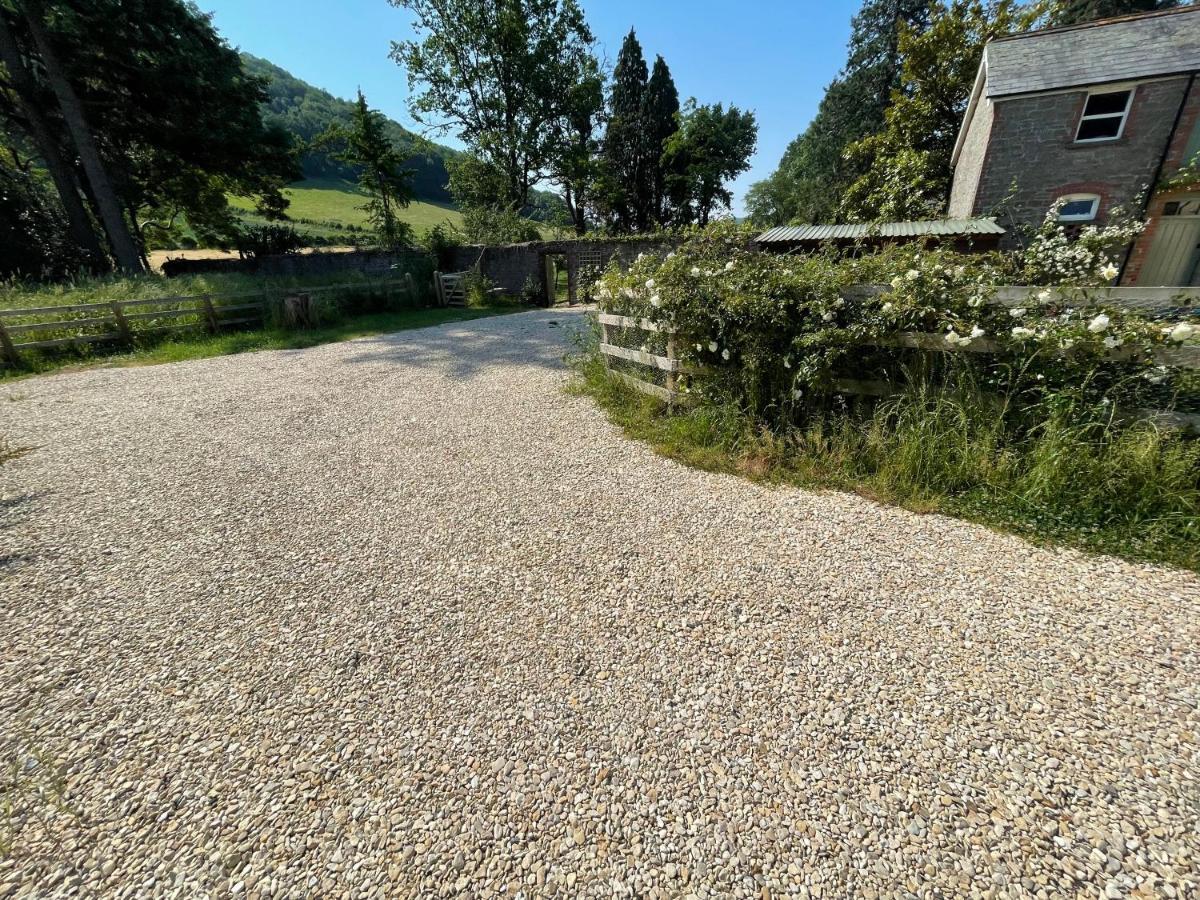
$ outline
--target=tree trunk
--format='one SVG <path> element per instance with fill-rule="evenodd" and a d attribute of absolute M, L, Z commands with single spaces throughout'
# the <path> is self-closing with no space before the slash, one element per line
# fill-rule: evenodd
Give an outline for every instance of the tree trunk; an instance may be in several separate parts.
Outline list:
<path fill-rule="evenodd" d="M 4 14 L 0 11 L 0 61 L 5 65 L 17 104 L 26 124 L 26 130 L 42 158 L 59 195 L 67 219 L 70 236 L 88 257 L 90 269 L 94 272 L 108 271 L 111 266 L 97 236 L 81 196 L 71 166 L 64 157 L 56 137 L 38 105 L 35 82 L 26 67 L 14 35 Z"/>
<path fill-rule="evenodd" d="M 45 29 L 44 9 L 40 0 L 20 0 L 26 20 L 46 73 L 47 80 L 58 102 L 65 122 L 78 151 L 79 158 L 96 200 L 97 210 L 106 232 L 119 268 L 130 273 L 144 272 L 143 263 L 102 160 L 79 99 L 64 72 Z"/>

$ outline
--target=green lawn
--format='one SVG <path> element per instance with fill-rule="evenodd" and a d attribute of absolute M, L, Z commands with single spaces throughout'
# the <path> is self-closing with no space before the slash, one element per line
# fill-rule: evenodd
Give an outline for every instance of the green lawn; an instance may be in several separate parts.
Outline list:
<path fill-rule="evenodd" d="M 330 225 L 367 227 L 367 218 L 361 207 L 367 200 L 355 184 L 341 180 L 307 180 L 284 190 L 291 203 L 287 212 L 292 219 L 297 220 L 297 229 L 325 237 L 335 237 L 343 233 Z M 400 219 L 410 224 L 418 235 L 426 232 L 436 225 L 446 223 L 459 227 L 462 223 L 461 214 L 450 205 L 415 200 L 409 207 L 400 211 Z M 258 219 L 253 214 L 253 202 L 245 198 L 229 197 L 231 206 L 250 214 L 246 217 L 253 221 Z"/>

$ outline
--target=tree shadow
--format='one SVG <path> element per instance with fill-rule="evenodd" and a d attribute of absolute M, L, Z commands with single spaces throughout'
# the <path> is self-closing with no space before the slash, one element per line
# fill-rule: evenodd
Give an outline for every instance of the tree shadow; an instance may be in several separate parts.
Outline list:
<path fill-rule="evenodd" d="M 0 499 L 0 531 L 6 531 L 13 528 L 27 520 L 32 511 L 28 505 L 44 495 L 40 493 L 25 493 Z M 35 558 L 32 554 L 13 551 L 0 553 L 0 572 L 31 561 Z"/>
<path fill-rule="evenodd" d="M 386 334 L 354 340 L 355 346 L 364 348 L 344 361 L 361 365 L 401 365 L 437 369 L 451 379 L 468 380 L 479 377 L 496 368 L 511 367 L 525 368 L 534 367 L 564 371 L 568 368 L 564 358 L 578 346 L 573 335 L 584 333 L 589 325 L 579 310 L 545 310 L 450 323 L 436 327 Z"/>

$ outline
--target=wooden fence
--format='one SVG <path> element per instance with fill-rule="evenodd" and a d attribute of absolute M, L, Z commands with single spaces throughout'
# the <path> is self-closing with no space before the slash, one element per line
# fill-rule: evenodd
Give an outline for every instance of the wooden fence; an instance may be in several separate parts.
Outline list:
<path fill-rule="evenodd" d="M 666 373 L 665 383 L 661 385 L 609 367 L 611 374 L 635 389 L 671 404 L 685 403 L 688 397 L 677 390 L 677 376 L 688 370 L 677 355 L 677 329 L 647 320 L 600 312 L 598 319 L 601 330 L 600 352 L 610 359 L 619 359 Z M 1049 296 L 1043 297 L 1047 289 L 1041 287 L 1007 286 L 996 288 L 989 304 L 1010 308 L 1047 306 L 1084 308 L 1101 306 L 1125 309 L 1151 315 L 1200 309 L 1200 288 L 1120 288 L 1052 289 Z M 904 348 L 938 352 L 996 353 L 1003 348 L 997 342 L 983 338 L 975 339 L 965 346 L 948 342 L 943 334 L 920 332 L 897 332 L 862 346 Z M 612 341 L 611 327 L 667 336 L 665 355 L 619 346 Z M 877 380 L 836 379 L 831 387 L 838 393 L 883 397 L 899 393 L 903 389 L 894 382 Z M 1200 346 L 1161 346 L 1154 351 L 1156 364 L 1200 370 Z M 1134 414 L 1170 425 L 1200 429 L 1200 413 L 1139 409 Z M 846 296 L 883 293 L 891 289 L 886 286 L 863 285 L 846 292 Z M 1108 354 L 1113 359 L 1128 358 L 1134 351 L 1117 349 Z"/>
<path fill-rule="evenodd" d="M 437 301 L 440 306 L 453 307 L 467 307 L 466 286 L 466 279 L 470 272 L 465 272 L 448 273 L 436 272 L 434 276 L 434 282 Z"/>
<path fill-rule="evenodd" d="M 90 303 L 0 310 L 0 357 L 10 366 L 19 366 L 22 352 L 45 349 L 75 347 L 96 343 L 111 342 L 131 346 L 139 337 L 199 329 L 214 333 L 230 327 L 264 323 L 268 314 L 270 294 L 266 291 L 107 301 Z M 411 273 L 402 279 L 332 285 L 290 290 L 285 293 L 308 295 L 350 290 L 382 290 L 387 294 L 402 292 L 416 300 L 416 289 Z M 63 337 L 23 340 L 23 336 L 65 331 L 79 332 Z M 192 320 L 142 327 L 141 322 L 188 318 Z M 41 321 L 11 323 L 12 319 L 37 318 Z"/>

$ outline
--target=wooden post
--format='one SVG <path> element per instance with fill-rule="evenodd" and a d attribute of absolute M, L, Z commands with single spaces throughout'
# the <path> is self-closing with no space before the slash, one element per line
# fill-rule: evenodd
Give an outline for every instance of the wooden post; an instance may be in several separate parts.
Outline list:
<path fill-rule="evenodd" d="M 20 363 L 19 357 L 15 348 L 4 326 L 2 321 L 0 321 L 0 349 L 2 349 L 4 357 L 12 367 L 18 367 Z"/>
<path fill-rule="evenodd" d="M 405 272 L 404 279 L 410 305 L 416 307 L 418 303 L 418 298 L 414 280 L 411 272 Z"/>
<path fill-rule="evenodd" d="M 216 311 L 211 299 L 208 295 L 204 295 L 201 300 L 206 317 L 210 333 L 216 334 L 219 329 L 219 322 Z"/>
<path fill-rule="evenodd" d="M 435 271 L 433 277 L 434 283 L 435 301 L 438 307 L 445 306 L 445 300 L 443 292 L 442 275 L 441 271 Z"/>
<path fill-rule="evenodd" d="M 114 300 L 111 304 L 117 329 L 121 336 L 122 341 L 128 344 L 132 344 L 133 340 L 133 335 L 127 319 L 125 317 L 120 302 Z"/>
<path fill-rule="evenodd" d="M 609 327 L 606 323 L 601 323 L 601 342 L 604 344 L 611 344 L 609 329 Z M 606 369 L 611 369 L 612 367 L 611 357 L 607 354 L 602 354 L 604 363 Z"/>
<path fill-rule="evenodd" d="M 673 361 L 677 359 L 676 352 L 676 333 L 672 330 L 668 335 L 666 345 L 666 354 L 667 358 Z M 665 386 L 673 399 L 677 389 L 677 373 L 673 370 L 666 371 Z"/>

